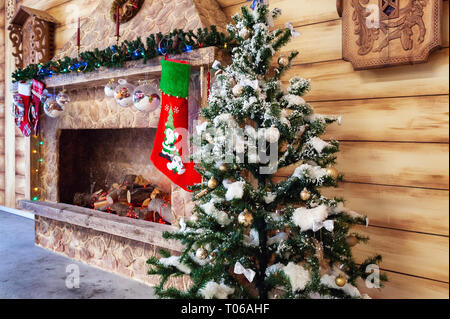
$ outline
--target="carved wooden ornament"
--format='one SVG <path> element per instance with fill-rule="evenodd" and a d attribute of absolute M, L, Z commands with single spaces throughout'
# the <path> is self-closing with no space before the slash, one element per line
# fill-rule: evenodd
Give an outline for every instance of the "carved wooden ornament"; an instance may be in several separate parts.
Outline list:
<path fill-rule="evenodd" d="M 15 67 L 22 68 L 26 65 L 31 64 L 44 63 L 49 61 L 54 56 L 54 31 L 57 21 L 47 13 L 43 11 L 21 6 L 13 16 L 8 27 L 9 33 L 9 37 L 12 42 L 13 50 L 12 54 L 15 58 Z"/>
<path fill-rule="evenodd" d="M 430 53 L 441 46 L 441 28 L 442 0 L 338 0 L 338 10 L 342 11 L 343 59 L 351 62 L 355 70 L 377 68 L 402 64 L 409 64 L 426 62 Z"/>

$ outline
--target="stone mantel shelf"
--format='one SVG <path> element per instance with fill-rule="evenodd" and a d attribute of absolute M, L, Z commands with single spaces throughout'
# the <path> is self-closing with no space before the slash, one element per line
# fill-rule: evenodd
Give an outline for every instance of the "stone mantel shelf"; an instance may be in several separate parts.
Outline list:
<path fill-rule="evenodd" d="M 105 85 L 111 79 L 115 79 L 122 78 L 126 79 L 130 82 L 142 79 L 148 79 L 160 76 L 161 68 L 160 62 L 163 57 L 157 57 L 148 61 L 144 65 L 142 60 L 130 61 L 126 62 L 123 68 L 110 69 L 103 67 L 95 71 L 86 73 L 79 73 L 59 74 L 45 80 L 46 86 L 48 88 L 62 87 L 63 86 L 67 89 L 77 89 Z M 194 70 L 198 69 L 202 66 L 211 66 L 216 59 L 221 59 L 225 52 L 215 47 L 205 47 L 190 52 L 177 55 L 169 56 L 170 59 L 183 60 L 189 62 L 192 66 Z"/>
<path fill-rule="evenodd" d="M 31 211 L 36 215 L 63 222 L 95 230 L 138 241 L 151 244 L 159 247 L 177 251 L 181 251 L 183 247 L 178 241 L 163 239 L 162 234 L 166 231 L 174 231 L 178 229 L 173 226 L 165 225 L 141 220 L 137 220 L 97 211 L 90 209 L 62 203 L 39 201 L 19 200 L 18 205 L 22 210 Z"/>

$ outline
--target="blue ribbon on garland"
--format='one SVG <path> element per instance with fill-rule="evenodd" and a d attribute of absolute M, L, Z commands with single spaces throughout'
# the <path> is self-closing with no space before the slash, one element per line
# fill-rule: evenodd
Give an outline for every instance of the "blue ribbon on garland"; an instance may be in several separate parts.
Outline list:
<path fill-rule="evenodd" d="M 264 4 L 264 0 L 246 0 L 248 1 L 252 1 L 252 3 L 250 7 L 253 11 L 255 9 L 259 2 L 259 4 Z"/>

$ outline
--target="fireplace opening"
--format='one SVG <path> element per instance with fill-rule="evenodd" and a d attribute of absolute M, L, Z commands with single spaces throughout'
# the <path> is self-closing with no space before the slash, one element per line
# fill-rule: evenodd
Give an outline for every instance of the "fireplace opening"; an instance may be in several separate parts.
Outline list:
<path fill-rule="evenodd" d="M 125 129 L 97 129 L 61 130 L 59 141 L 59 164 L 58 193 L 60 202 L 90 208 L 111 214 L 165 224 L 171 224 L 172 219 L 171 208 L 171 185 L 170 180 L 157 170 L 151 162 L 150 157 L 156 132 L 154 128 L 129 128 Z"/>

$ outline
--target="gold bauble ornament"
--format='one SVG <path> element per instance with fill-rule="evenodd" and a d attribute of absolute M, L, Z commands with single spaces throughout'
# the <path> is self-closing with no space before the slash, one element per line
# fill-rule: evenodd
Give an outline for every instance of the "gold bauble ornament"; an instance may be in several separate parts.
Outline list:
<path fill-rule="evenodd" d="M 333 167 L 327 167 L 326 170 L 328 175 L 332 176 L 335 179 L 337 179 L 339 174 L 337 169 Z"/>
<path fill-rule="evenodd" d="M 201 247 L 196 250 L 196 254 L 195 254 L 198 259 L 202 259 L 203 260 L 207 258 L 208 256 L 208 252 L 205 248 Z"/>
<path fill-rule="evenodd" d="M 343 276 L 338 276 L 337 278 L 336 276 L 335 282 L 338 287 L 342 287 L 346 285 L 347 281 Z"/>
<path fill-rule="evenodd" d="M 351 235 L 350 237 L 349 235 L 346 239 L 347 244 L 351 247 L 356 246 L 358 244 L 358 240 L 355 236 Z"/>
<path fill-rule="evenodd" d="M 238 84 L 234 86 L 232 90 L 233 96 L 238 97 L 242 95 L 244 90 L 244 87 L 242 85 Z"/>
<path fill-rule="evenodd" d="M 221 164 L 219 167 L 219 170 L 222 172 L 224 172 L 228 171 L 228 165 L 224 163 L 225 164 Z"/>
<path fill-rule="evenodd" d="M 252 224 L 253 222 L 253 218 L 252 214 L 247 211 L 249 210 L 244 210 L 244 212 L 240 213 L 238 217 L 238 222 L 244 226 L 246 227 Z"/>
<path fill-rule="evenodd" d="M 211 189 L 213 189 L 217 187 L 218 186 L 218 182 L 214 177 L 210 177 L 212 178 L 208 181 L 208 187 Z"/>
<path fill-rule="evenodd" d="M 284 67 L 288 66 L 289 62 L 289 59 L 287 57 L 283 56 L 281 56 L 278 60 L 278 64 L 283 67 Z"/>
<path fill-rule="evenodd" d="M 306 201 L 310 199 L 311 198 L 311 194 L 307 188 L 306 187 L 301 191 L 300 196 L 302 200 L 302 201 Z"/>

